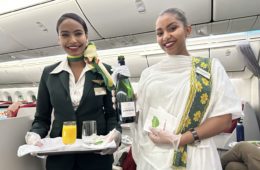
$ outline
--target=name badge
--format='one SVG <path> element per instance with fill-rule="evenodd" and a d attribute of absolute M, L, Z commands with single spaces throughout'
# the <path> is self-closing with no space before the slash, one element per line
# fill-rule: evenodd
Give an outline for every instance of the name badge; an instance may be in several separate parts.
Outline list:
<path fill-rule="evenodd" d="M 98 88 L 94 88 L 95 96 L 104 95 L 108 94 L 107 93 L 105 88 L 103 87 L 96 87 Z"/>
<path fill-rule="evenodd" d="M 199 67 L 196 67 L 196 73 L 197 73 L 203 76 L 208 79 L 210 79 L 210 73 L 204 70 Z"/>

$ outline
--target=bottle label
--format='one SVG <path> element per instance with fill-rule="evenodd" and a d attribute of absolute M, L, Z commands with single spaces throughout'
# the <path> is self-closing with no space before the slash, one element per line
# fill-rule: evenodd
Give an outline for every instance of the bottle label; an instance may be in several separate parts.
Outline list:
<path fill-rule="evenodd" d="M 136 112 L 135 114 L 135 103 L 133 102 L 121 102 L 121 111 L 122 117 L 131 117 L 135 116 Z"/>

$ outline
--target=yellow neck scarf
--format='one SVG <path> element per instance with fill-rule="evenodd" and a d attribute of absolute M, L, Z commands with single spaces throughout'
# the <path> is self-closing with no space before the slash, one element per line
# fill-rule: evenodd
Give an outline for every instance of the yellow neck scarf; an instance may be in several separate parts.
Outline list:
<path fill-rule="evenodd" d="M 105 84 L 106 85 L 108 90 L 110 90 L 114 89 L 114 83 L 112 78 L 110 74 L 107 70 L 103 64 L 99 59 L 97 53 L 96 47 L 94 43 L 93 42 L 89 42 L 84 52 L 84 60 L 88 66 L 90 68 L 96 71 L 100 74 L 101 74 Z"/>

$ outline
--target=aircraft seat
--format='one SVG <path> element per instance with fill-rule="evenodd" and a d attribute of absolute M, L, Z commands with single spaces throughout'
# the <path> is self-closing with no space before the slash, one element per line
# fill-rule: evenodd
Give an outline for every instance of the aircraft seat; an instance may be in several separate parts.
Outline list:
<path fill-rule="evenodd" d="M 224 129 L 224 133 L 232 133 L 236 127 L 237 123 L 238 123 L 238 119 L 236 119 L 232 120 L 232 122 L 231 127 L 226 129 L 225 131 Z"/>
<path fill-rule="evenodd" d="M 34 117 L 36 110 L 36 104 L 34 103 L 29 103 L 21 105 L 19 109 L 17 111 L 17 117 L 22 117 L 26 116 L 30 118 L 32 121 L 34 118 Z"/>
<path fill-rule="evenodd" d="M 0 156 L 0 161 L 1 159 L 0 168 L 2 170 L 41 170 L 45 169 L 43 167 L 42 160 L 38 158 L 28 155 L 19 158 L 17 155 L 17 151 L 19 146 L 25 144 L 25 135 L 31 126 L 32 120 L 28 117 L 13 117 L 15 118 L 10 118 L 2 120 L 0 120 L 0 135 L 1 133 L 0 148 L 1 153 Z"/>
<path fill-rule="evenodd" d="M 256 118 L 256 114 L 254 110 L 247 101 L 242 105 L 244 115 L 243 120 L 244 131 L 245 139 L 246 141 L 259 140 L 260 140 L 260 137 L 259 126 Z M 214 137 L 213 138 L 216 144 L 218 149 L 223 149 L 225 150 L 230 149 L 228 145 L 232 142 L 238 141 L 236 139 L 236 126 L 237 120 L 233 120 L 231 128 L 226 130 L 222 133 Z"/>

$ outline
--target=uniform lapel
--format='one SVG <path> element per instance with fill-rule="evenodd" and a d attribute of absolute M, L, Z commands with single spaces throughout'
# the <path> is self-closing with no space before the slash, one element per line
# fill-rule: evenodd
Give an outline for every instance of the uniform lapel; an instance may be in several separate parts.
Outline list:
<path fill-rule="evenodd" d="M 83 94 L 81 99 L 80 104 L 81 105 L 86 97 L 89 93 L 92 88 L 93 88 L 93 84 L 92 79 L 93 81 L 96 77 L 96 75 L 91 71 L 87 71 L 85 74 L 85 80 Z"/>
<path fill-rule="evenodd" d="M 62 71 L 59 75 L 60 81 L 61 81 L 64 88 L 68 96 L 70 97 L 69 88 L 69 73 L 65 71 Z"/>

